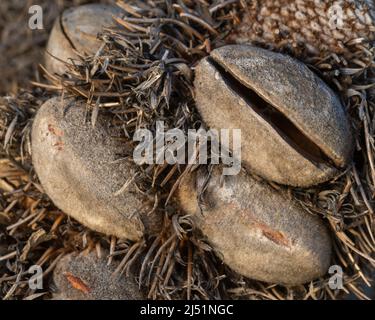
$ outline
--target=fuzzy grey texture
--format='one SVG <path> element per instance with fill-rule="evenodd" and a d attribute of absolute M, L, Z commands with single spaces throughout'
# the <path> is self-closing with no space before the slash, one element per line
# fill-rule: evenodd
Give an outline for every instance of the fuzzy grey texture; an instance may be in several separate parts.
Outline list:
<path fill-rule="evenodd" d="M 344 168 L 351 159 L 353 142 L 350 125 L 343 107 L 334 92 L 320 79 L 303 64 L 287 56 L 248 45 L 231 45 L 214 50 L 209 58 L 203 59 L 196 68 L 195 91 L 197 107 L 208 127 L 219 129 L 242 129 L 242 159 L 245 166 L 265 179 L 288 185 L 304 187 L 322 183 L 335 176 L 339 172 L 335 167 Z M 251 105 L 232 88 L 227 85 L 223 76 L 214 65 L 210 64 L 210 58 L 217 62 L 233 77 L 270 104 L 288 119 L 332 161 L 334 167 L 328 161 L 316 162 L 307 157 L 285 140 L 279 132 L 267 121 L 252 109 Z"/>
<path fill-rule="evenodd" d="M 327 272 L 331 258 L 331 241 L 328 231 L 320 219 L 305 212 L 299 204 L 292 200 L 285 191 L 277 191 L 263 182 L 259 182 L 242 170 L 238 176 L 224 176 L 221 182 L 221 168 L 216 166 L 210 179 L 206 190 L 203 194 L 202 205 L 198 205 L 197 195 L 201 189 L 206 175 L 201 171 L 184 179 L 179 189 L 178 196 L 181 206 L 186 213 L 191 215 L 199 228 L 224 262 L 235 271 L 249 278 L 266 282 L 292 285 L 303 284 L 322 276 Z"/>
<path fill-rule="evenodd" d="M 115 195 L 135 172 L 135 164 L 119 159 L 118 154 L 125 152 L 123 144 L 119 143 L 110 135 L 105 117 L 100 117 L 94 129 L 85 117 L 85 103 L 78 103 L 73 100 L 64 100 L 53 98 L 45 103 L 39 110 L 33 124 L 32 133 L 32 156 L 35 170 L 45 191 L 56 205 L 67 214 L 93 230 L 122 238 L 138 240 L 146 233 L 153 233 L 158 232 L 163 217 L 157 211 L 150 214 L 154 203 L 154 197 L 141 194 L 132 183 L 122 194 Z"/>
<path fill-rule="evenodd" d="M 88 254 L 79 254 L 75 253 L 69 254 L 62 258 L 58 263 L 53 274 L 53 281 L 57 289 L 53 296 L 53 300 L 142 300 L 144 297 L 139 288 L 132 273 L 128 276 L 124 275 L 120 275 L 112 276 L 117 264 L 113 263 L 107 267 L 107 260 L 103 258 L 98 258 L 95 252 Z"/>
<path fill-rule="evenodd" d="M 47 70 L 53 73 L 63 74 L 68 70 L 64 62 L 71 62 L 71 59 L 77 60 L 79 57 L 76 51 L 81 55 L 93 55 L 99 50 L 101 43 L 97 38 L 98 33 L 102 31 L 104 27 L 109 26 L 113 24 L 113 16 L 117 16 L 121 13 L 117 7 L 100 4 L 89 4 L 71 8 L 64 11 L 61 16 L 56 19 L 54 26 L 51 32 L 46 51 L 45 60 Z"/>

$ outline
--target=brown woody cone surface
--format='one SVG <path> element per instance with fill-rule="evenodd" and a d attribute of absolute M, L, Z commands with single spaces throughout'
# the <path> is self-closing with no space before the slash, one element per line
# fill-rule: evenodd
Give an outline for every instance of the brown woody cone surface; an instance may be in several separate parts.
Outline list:
<path fill-rule="evenodd" d="M 154 198 L 141 194 L 132 184 L 122 193 L 115 195 L 134 173 L 135 165 L 124 160 L 119 160 L 118 154 L 125 153 L 123 142 L 119 143 L 110 134 L 104 117 L 99 117 L 98 122 L 94 128 L 85 118 L 85 104 L 69 100 L 62 101 L 57 97 L 46 102 L 39 110 L 33 124 L 32 135 L 32 153 L 35 170 L 46 192 L 55 204 L 66 213 L 93 230 L 122 238 L 138 240 L 146 233 L 158 232 L 162 217 L 156 212 L 148 214 L 153 209 Z"/>
<path fill-rule="evenodd" d="M 273 283 L 293 285 L 306 283 L 325 274 L 330 264 L 331 254 L 331 241 L 327 230 L 320 219 L 307 213 L 283 191 L 278 192 L 267 184 L 257 181 L 243 171 L 237 176 L 223 176 L 224 179 L 221 186 L 221 167 L 215 167 L 207 187 L 203 194 L 201 207 L 198 205 L 197 196 L 202 189 L 206 176 L 202 170 L 184 179 L 180 187 L 178 196 L 181 206 L 187 214 L 192 215 L 197 225 L 214 249 L 227 265 L 237 272 L 252 279 Z"/>
<path fill-rule="evenodd" d="M 362 1 L 358 0 L 329 1 L 323 0 L 256 0 L 251 2 L 248 12 L 244 15 L 243 20 L 228 39 L 240 43 L 256 43 L 274 47 L 289 48 L 294 54 L 306 53 L 312 55 L 334 53 L 343 54 L 349 57 L 353 54 L 346 45 L 350 40 L 362 38 L 371 41 L 375 41 L 375 5 L 373 0 Z"/>

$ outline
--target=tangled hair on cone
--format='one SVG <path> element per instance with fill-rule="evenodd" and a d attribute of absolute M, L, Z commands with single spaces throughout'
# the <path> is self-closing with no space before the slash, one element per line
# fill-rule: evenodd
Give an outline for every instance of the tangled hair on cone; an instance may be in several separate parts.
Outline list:
<path fill-rule="evenodd" d="M 60 77 L 45 72 L 51 83 L 46 87 L 86 101 L 92 112 L 92 120 L 104 113 L 111 115 L 129 139 L 137 128 L 147 128 L 155 132 L 157 120 L 164 120 L 166 130 L 177 127 L 185 131 L 202 126 L 199 115 L 195 110 L 192 85 L 194 64 L 213 49 L 235 41 L 246 41 L 289 54 L 302 60 L 337 92 L 349 113 L 356 140 L 354 163 L 340 177 L 321 186 L 305 189 L 292 188 L 288 189 L 307 211 L 322 218 L 329 228 L 334 244 L 334 256 L 331 264 L 343 267 L 343 290 L 333 290 L 329 285 L 329 276 L 295 288 L 267 284 L 242 277 L 223 265 L 189 219 L 172 200 L 181 177 L 195 168 L 164 165 L 139 166 L 138 174 L 148 179 L 149 188 L 157 189 L 157 204 L 165 214 L 163 231 L 157 236 L 135 243 L 95 234 L 69 219 L 53 206 L 40 187 L 31 166 L 28 137 L 31 121 L 35 112 L 48 95 L 35 91 L 31 100 L 26 92 L 15 98 L 1 100 L 0 137 L 5 149 L 2 153 L 3 165 L 0 169 L 0 211 L 7 212 L 7 217 L 0 216 L 0 230 L 4 229 L 11 253 L 7 259 L 12 271 L 0 285 L 0 296 L 25 298 L 32 294 L 26 288 L 16 285 L 28 276 L 23 273 L 23 267 L 42 262 L 50 273 L 57 261 L 67 252 L 75 250 L 109 248 L 109 264 L 114 258 L 121 261 L 115 273 L 127 273 L 133 265 L 139 265 L 138 281 L 152 299 L 221 299 L 335 299 L 351 292 L 361 299 L 367 298 L 362 287 L 370 284 L 375 265 L 375 234 L 374 207 L 375 181 L 374 136 L 375 98 L 373 91 L 375 79 L 374 62 L 375 50 L 371 43 L 374 21 L 368 8 L 357 1 L 340 1 L 348 15 L 344 31 L 329 29 L 326 13 L 330 5 L 325 1 L 262 1 L 258 0 L 208 1 L 166 0 L 157 2 L 147 1 L 120 1 L 119 5 L 124 11 L 124 17 L 116 20 L 116 26 L 105 30 L 101 36 L 104 45 L 96 55 L 83 59 L 81 64 L 69 65 L 70 74 Z M 310 21 L 319 31 L 307 30 L 306 21 Z M 348 13 L 355 11 L 356 18 Z"/>

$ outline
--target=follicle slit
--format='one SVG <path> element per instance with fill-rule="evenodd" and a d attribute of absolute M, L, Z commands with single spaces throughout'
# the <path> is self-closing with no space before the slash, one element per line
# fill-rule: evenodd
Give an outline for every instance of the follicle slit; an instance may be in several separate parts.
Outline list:
<path fill-rule="evenodd" d="M 251 108 L 276 130 L 279 135 L 292 147 L 298 152 L 312 162 L 318 164 L 328 164 L 333 165 L 332 161 L 322 150 L 319 146 L 300 130 L 297 126 L 275 107 L 266 101 L 251 88 L 245 85 L 240 81 L 228 70 L 212 58 L 209 56 L 208 61 L 220 74 L 223 80 L 229 88 L 238 94 L 247 104 Z"/>

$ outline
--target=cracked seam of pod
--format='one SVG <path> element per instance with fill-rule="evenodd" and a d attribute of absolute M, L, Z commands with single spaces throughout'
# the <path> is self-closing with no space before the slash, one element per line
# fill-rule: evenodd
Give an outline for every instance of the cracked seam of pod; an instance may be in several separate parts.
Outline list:
<path fill-rule="evenodd" d="M 353 141 L 350 125 L 345 111 L 338 97 L 328 86 L 302 63 L 288 56 L 247 45 L 228 45 L 212 51 L 210 56 L 202 59 L 196 67 L 195 88 L 196 106 L 206 124 L 212 129 L 240 129 L 242 133 L 241 154 L 243 165 L 250 170 L 268 180 L 287 185 L 302 187 L 306 187 L 325 182 L 339 174 L 351 161 L 353 146 Z"/>

